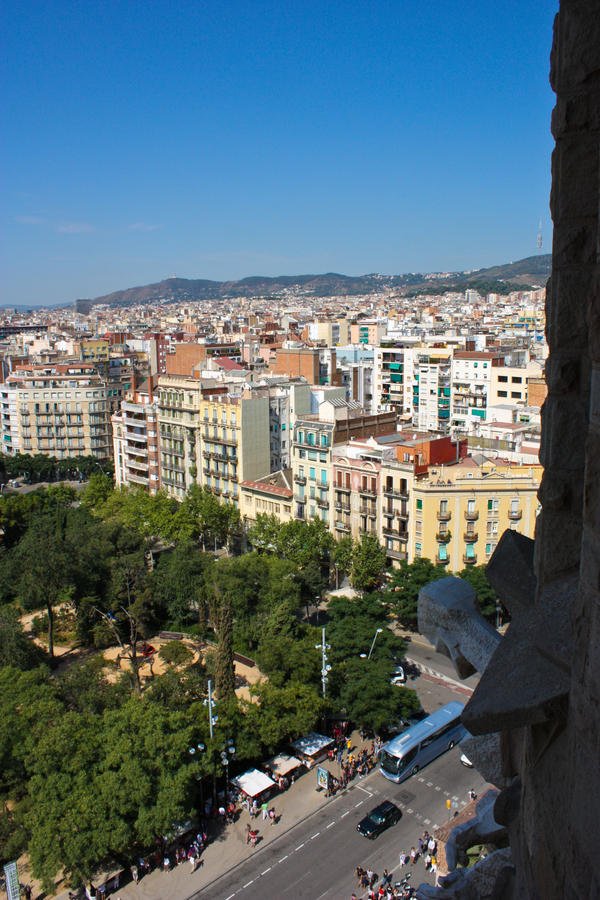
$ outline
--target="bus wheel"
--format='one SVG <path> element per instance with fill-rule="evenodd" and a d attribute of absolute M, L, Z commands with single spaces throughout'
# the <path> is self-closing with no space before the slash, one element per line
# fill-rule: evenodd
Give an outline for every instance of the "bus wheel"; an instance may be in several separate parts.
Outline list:
<path fill-rule="evenodd" d="M 411 775 L 412 775 L 416 774 L 419 770 L 419 766 L 417 765 L 415 765 L 412 770 Z"/>
<path fill-rule="evenodd" d="M 455 746 L 455 742 L 453 741 L 452 740 L 449 744 L 448 749 L 450 750 Z"/>

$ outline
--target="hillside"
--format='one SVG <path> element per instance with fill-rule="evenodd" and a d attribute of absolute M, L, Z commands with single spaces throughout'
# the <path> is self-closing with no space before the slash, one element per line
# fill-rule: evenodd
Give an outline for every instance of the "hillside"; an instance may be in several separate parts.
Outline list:
<path fill-rule="evenodd" d="M 280 276 L 253 276 L 235 281 L 220 282 L 203 279 L 170 278 L 157 283 L 121 290 L 96 298 L 91 302 L 115 307 L 139 305 L 150 303 L 180 303 L 232 298 L 244 296 L 253 297 L 276 296 L 291 292 L 324 297 L 334 297 L 375 293 L 384 289 L 413 294 L 423 292 L 434 294 L 471 288 L 484 292 L 508 293 L 512 290 L 522 290 L 543 285 L 550 274 L 551 256 L 546 254 L 503 265 L 466 272 L 446 273 L 409 273 L 398 275 L 378 275 L 348 276 L 336 273 L 318 275 Z"/>

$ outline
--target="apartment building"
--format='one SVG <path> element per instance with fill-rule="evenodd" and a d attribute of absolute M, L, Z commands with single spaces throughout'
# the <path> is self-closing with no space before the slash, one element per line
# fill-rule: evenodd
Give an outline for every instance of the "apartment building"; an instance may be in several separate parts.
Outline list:
<path fill-rule="evenodd" d="M 152 379 L 147 379 L 138 388 L 128 392 L 119 411 L 112 415 L 112 426 L 115 474 L 116 487 L 129 486 L 141 486 L 153 495 L 160 489 L 160 455 L 158 435 L 157 412 Z"/>
<path fill-rule="evenodd" d="M 453 355 L 451 371 L 452 384 L 451 409 L 451 426 L 457 431 L 464 434 L 476 432 L 480 423 L 486 420 L 486 412 L 490 399 L 492 380 L 492 370 L 504 366 L 504 355 L 486 352 L 456 350 Z"/>
<path fill-rule="evenodd" d="M 338 385 L 340 381 L 340 375 L 337 368 L 336 352 L 334 348 L 316 348 L 295 344 L 291 346 L 284 346 L 277 349 L 275 361 L 271 368 L 275 375 L 302 376 L 310 385 Z"/>
<path fill-rule="evenodd" d="M 350 325 L 350 342 L 354 344 L 368 344 L 374 346 L 379 344 L 386 332 L 386 325 L 376 320 L 368 320 L 364 319 Z"/>
<path fill-rule="evenodd" d="M 198 480 L 198 473 L 201 463 L 201 448 L 200 411 L 203 385 L 200 380 L 183 376 L 161 375 L 158 381 L 156 401 L 160 456 L 160 473 L 159 477 L 161 488 L 176 499 L 183 500 L 190 485 Z"/>
<path fill-rule="evenodd" d="M 385 408 L 393 408 L 399 415 L 406 411 L 404 391 L 405 379 L 404 371 L 405 359 L 405 348 L 375 346 L 374 351 L 373 374 L 373 404 L 376 409 Z"/>
<path fill-rule="evenodd" d="M 452 372 L 452 350 L 446 349 L 411 348 L 405 351 L 406 368 L 405 395 L 405 410 L 412 410 L 412 423 L 417 429 L 433 432 L 448 433 L 450 426 Z"/>
<path fill-rule="evenodd" d="M 395 432 L 397 416 L 394 411 L 367 415 L 359 404 L 340 398 L 329 398 L 320 403 L 318 413 L 297 418 L 294 428 L 292 450 L 292 467 L 294 486 L 295 518 L 307 520 L 319 516 L 325 523 L 330 524 L 333 499 L 332 482 L 334 445 L 348 442 L 353 438 L 361 438 Z"/>
<path fill-rule="evenodd" d="M 409 562 L 422 556 L 447 566 L 450 571 L 459 571 L 466 566 L 487 563 L 503 531 L 512 528 L 533 538 L 539 503 L 537 495 L 542 473 L 542 466 L 521 466 L 480 458 L 467 457 L 450 466 L 432 466 L 426 475 L 416 480 L 412 488 L 410 509 L 412 526 L 409 530 L 408 553 Z"/>
<path fill-rule="evenodd" d="M 42 454 L 59 458 L 82 455 L 88 455 L 103 459 L 110 457 L 112 448 L 109 439 L 109 410 L 106 384 L 92 364 L 80 362 L 49 365 L 39 364 L 20 364 L 7 378 L 1 392 L 2 418 L 2 445 L 6 453 Z"/>
<path fill-rule="evenodd" d="M 256 519 L 259 514 L 273 515 L 283 524 L 293 519 L 293 495 L 291 469 L 271 473 L 255 480 L 242 481 L 240 485 L 240 500 L 239 507 L 242 520 L 248 524 Z"/>

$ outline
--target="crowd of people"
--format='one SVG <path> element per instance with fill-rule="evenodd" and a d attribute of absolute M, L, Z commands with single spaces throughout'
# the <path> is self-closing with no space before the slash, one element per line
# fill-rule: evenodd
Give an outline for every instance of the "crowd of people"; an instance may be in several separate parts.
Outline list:
<path fill-rule="evenodd" d="M 367 890 L 363 900 L 403 900 L 414 895 L 415 888 L 411 886 L 410 881 L 411 876 L 410 867 L 420 859 L 424 862 L 426 870 L 435 873 L 437 869 L 437 843 L 429 832 L 425 831 L 408 853 L 403 851 L 400 855 L 400 873 L 397 881 L 392 884 L 392 875 L 385 868 L 381 877 L 370 867 L 364 868 L 359 865 L 354 869 L 360 891 Z M 352 893 L 351 900 L 360 900 L 356 893 Z M 405 866 L 409 868 L 409 872 L 402 872 Z"/>

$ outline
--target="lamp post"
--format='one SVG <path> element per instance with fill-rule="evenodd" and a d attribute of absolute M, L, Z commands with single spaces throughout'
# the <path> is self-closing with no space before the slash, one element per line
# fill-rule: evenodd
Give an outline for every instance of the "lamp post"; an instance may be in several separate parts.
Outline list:
<path fill-rule="evenodd" d="M 368 654 L 367 659 L 370 659 L 371 657 L 372 652 L 374 648 L 377 638 L 378 635 L 383 632 L 383 628 L 377 628 L 374 637 Z"/>
<path fill-rule="evenodd" d="M 204 743 L 199 743 L 194 746 L 191 746 L 188 751 L 193 758 L 197 752 L 201 754 L 206 750 Z M 202 810 L 204 807 L 204 802 L 203 789 L 202 776 L 203 775 L 199 774 L 195 776 L 200 785 L 201 802 Z"/>
<path fill-rule="evenodd" d="M 227 739 L 221 748 L 221 752 L 220 756 L 222 765 L 224 765 L 226 770 L 225 791 L 225 801 L 227 804 L 228 796 L 229 770 L 229 765 L 230 759 L 235 759 L 235 747 L 232 739 Z"/>
<path fill-rule="evenodd" d="M 209 733 L 212 741 L 213 736 L 213 726 L 218 722 L 218 717 L 213 714 L 214 706 L 214 702 L 212 694 L 212 682 L 209 678 L 208 683 L 208 698 L 203 701 L 203 704 L 208 707 L 209 721 Z M 216 803 L 216 797 L 217 793 L 216 788 L 216 760 L 213 769 L 213 802 Z"/>
<path fill-rule="evenodd" d="M 315 645 L 315 649 L 322 651 L 322 666 L 321 670 L 322 694 L 324 699 L 326 695 L 326 687 L 328 680 L 328 674 L 331 669 L 331 665 L 328 665 L 326 651 L 330 649 L 330 645 L 326 643 L 325 634 L 325 629 L 323 626 L 322 631 L 322 639 L 321 644 Z"/>

